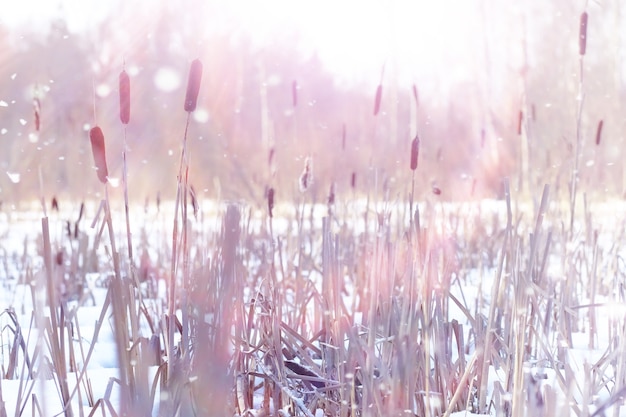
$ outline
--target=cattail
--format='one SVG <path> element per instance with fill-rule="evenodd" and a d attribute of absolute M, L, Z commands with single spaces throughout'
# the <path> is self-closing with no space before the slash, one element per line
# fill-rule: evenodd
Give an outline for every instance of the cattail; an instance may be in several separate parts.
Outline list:
<path fill-rule="evenodd" d="M 600 145 L 601 140 L 601 136 L 603 127 L 603 120 L 600 120 L 597 127 L 595 142 L 597 146 Z"/>
<path fill-rule="evenodd" d="M 130 80 L 127 73 L 124 69 L 119 76 L 119 89 L 120 111 L 120 119 L 123 124 L 128 124 L 130 119 Z"/>
<path fill-rule="evenodd" d="M 35 129 L 38 133 L 40 131 L 41 123 L 40 117 L 41 107 L 41 103 L 39 99 L 40 98 L 35 97 L 33 100 Z"/>
<path fill-rule="evenodd" d="M 80 207 L 79 211 L 79 215 L 77 221 L 77 223 L 80 222 L 84 215 L 85 205 L 84 201 L 83 203 L 82 201 Z"/>
<path fill-rule="evenodd" d="M 198 95 L 201 82 L 202 72 L 202 64 L 199 59 L 195 59 L 191 64 L 188 81 L 185 100 L 184 107 L 185 112 L 193 112 L 196 108 Z"/>
<path fill-rule="evenodd" d="M 411 146 L 411 150 L 410 167 L 412 171 L 415 171 L 418 165 L 419 148 L 420 140 L 419 142 L 419 137 L 420 136 L 416 135 L 412 142 Z"/>
<path fill-rule="evenodd" d="M 297 107 L 298 99 L 297 93 L 298 87 L 297 81 L 293 79 L 292 84 L 292 103 L 294 108 Z"/>
<path fill-rule="evenodd" d="M 335 203 L 335 183 L 333 182 L 330 187 L 329 192 L 328 201 L 328 205 L 331 206 Z"/>
<path fill-rule="evenodd" d="M 579 39 L 579 55 L 584 56 L 586 51 L 587 31 L 588 15 L 586 11 L 581 14 L 580 20 Z"/>
<path fill-rule="evenodd" d="M 312 160 L 309 156 L 305 160 L 305 164 L 303 172 L 300 176 L 299 181 L 300 191 L 303 192 L 307 190 L 313 182 Z"/>
<path fill-rule="evenodd" d="M 58 200 L 57 200 L 56 196 L 53 196 L 51 204 L 53 210 L 58 212 L 59 210 Z"/>
<path fill-rule="evenodd" d="M 517 131 L 518 135 L 521 135 L 522 133 L 523 113 L 523 112 L 521 109 L 518 114 L 518 120 Z"/>
<path fill-rule="evenodd" d="M 412 87 L 414 99 L 415 100 L 416 108 L 419 108 L 419 97 L 418 90 L 415 84 L 414 83 Z"/>
<path fill-rule="evenodd" d="M 274 201 L 275 195 L 275 191 L 273 187 L 270 187 L 267 191 L 268 209 L 269 217 L 271 218 L 273 217 Z"/>
<path fill-rule="evenodd" d="M 194 218 L 198 219 L 197 218 L 198 211 L 199 209 L 199 205 L 197 199 L 196 192 L 193 186 L 194 185 L 190 185 L 188 192 L 189 192 L 190 200 L 194 214 Z"/>
<path fill-rule="evenodd" d="M 379 84 L 376 91 L 375 102 L 373 114 L 375 116 L 379 113 L 381 100 L 382 94 L 382 84 Z"/>
<path fill-rule="evenodd" d="M 89 134 L 90 138 L 95 165 L 97 169 L 97 174 L 99 179 L 103 184 L 107 183 L 108 172 L 106 160 L 105 147 L 104 136 L 100 126 L 96 126 L 91 129 Z"/>
<path fill-rule="evenodd" d="M 356 187 L 356 172 L 352 172 L 351 175 L 351 181 L 350 179 L 351 188 L 354 190 Z"/>

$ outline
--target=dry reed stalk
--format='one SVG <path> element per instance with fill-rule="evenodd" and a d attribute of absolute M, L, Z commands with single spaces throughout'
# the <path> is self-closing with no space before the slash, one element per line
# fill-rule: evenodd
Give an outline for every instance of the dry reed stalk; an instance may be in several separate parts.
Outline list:
<path fill-rule="evenodd" d="M 98 179 L 104 184 L 106 184 L 108 179 L 108 172 L 106 160 L 105 145 L 104 136 L 100 126 L 96 126 L 91 129 L 89 134 L 92 148 L 92 152 L 97 170 Z"/>
<path fill-rule="evenodd" d="M 600 145 L 601 141 L 601 137 L 603 126 L 603 120 L 601 120 L 598 122 L 597 129 L 595 139 L 595 143 L 597 146 Z"/>
<path fill-rule="evenodd" d="M 119 90 L 120 112 L 120 119 L 123 124 L 126 125 L 130 122 L 130 80 L 127 73 L 124 69 L 119 76 Z"/>
<path fill-rule="evenodd" d="M 581 14 L 580 18 L 579 37 L 579 55 L 584 56 L 586 52 L 587 32 L 588 18 L 588 14 L 586 11 Z"/>
<path fill-rule="evenodd" d="M 202 74 L 202 63 L 198 58 L 192 61 L 190 68 L 188 81 L 185 100 L 184 107 L 185 112 L 191 112 L 195 111 L 198 97 Z"/>

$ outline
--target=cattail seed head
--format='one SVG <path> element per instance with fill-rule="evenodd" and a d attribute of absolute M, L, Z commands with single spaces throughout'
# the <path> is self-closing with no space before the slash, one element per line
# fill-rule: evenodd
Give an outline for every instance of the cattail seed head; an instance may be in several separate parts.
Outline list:
<path fill-rule="evenodd" d="M 412 142 L 411 147 L 410 170 L 415 171 L 418 165 L 419 148 L 420 140 L 419 142 L 419 137 L 420 136 L 416 135 Z"/>
<path fill-rule="evenodd" d="M 41 123 L 40 115 L 41 111 L 41 103 L 39 99 L 40 98 L 35 97 L 33 100 L 35 129 L 38 133 L 40 131 Z"/>
<path fill-rule="evenodd" d="M 187 112 L 193 112 L 196 108 L 198 95 L 201 82 L 202 72 L 202 62 L 198 59 L 194 59 L 191 64 L 188 81 L 184 106 L 184 110 Z"/>
<path fill-rule="evenodd" d="M 330 187 L 329 192 L 328 201 L 328 205 L 331 206 L 335 203 L 335 183 L 333 182 Z"/>
<path fill-rule="evenodd" d="M 308 156 L 305 160 L 305 165 L 302 173 L 300 176 L 299 181 L 300 191 L 303 192 L 309 188 L 313 182 L 312 158 Z"/>
<path fill-rule="evenodd" d="M 600 145 L 601 140 L 601 136 L 603 127 L 603 120 L 600 120 L 597 127 L 595 142 L 596 146 Z"/>
<path fill-rule="evenodd" d="M 350 184 L 352 189 L 354 190 L 356 187 L 356 172 L 352 172 L 351 175 Z"/>
<path fill-rule="evenodd" d="M 94 159 L 95 165 L 97 169 L 97 174 L 99 179 L 103 184 L 107 183 L 108 172 L 106 160 L 105 147 L 104 136 L 100 126 L 96 126 L 91 129 L 89 134 L 92 148 L 92 152 Z"/>
<path fill-rule="evenodd" d="M 127 73 L 124 69 L 119 76 L 119 89 L 120 111 L 120 119 L 123 124 L 128 124 L 130 119 L 130 80 Z"/>
<path fill-rule="evenodd" d="M 375 102 L 373 114 L 375 116 L 379 113 L 382 95 L 382 84 L 379 84 L 376 91 Z"/>
<path fill-rule="evenodd" d="M 273 216 L 273 212 L 275 201 L 274 202 L 275 196 L 275 191 L 273 187 L 270 187 L 267 191 L 268 210 L 269 216 L 271 219 Z"/>
<path fill-rule="evenodd" d="M 579 37 L 579 55 L 584 56 L 586 52 L 587 31 L 588 15 L 586 11 L 581 14 L 580 20 Z"/>

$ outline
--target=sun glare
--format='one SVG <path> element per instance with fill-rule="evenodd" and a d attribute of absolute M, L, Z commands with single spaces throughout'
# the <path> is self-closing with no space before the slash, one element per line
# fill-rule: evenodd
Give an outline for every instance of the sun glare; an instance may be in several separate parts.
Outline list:
<path fill-rule="evenodd" d="M 401 81 L 408 81 L 417 76 L 435 76 L 446 70 L 453 79 L 467 77 L 467 67 L 472 57 L 471 53 L 479 39 L 479 14 L 475 3 L 458 0 L 434 1 L 430 0 L 400 1 L 346 0 L 342 1 L 322 0 L 314 2 L 295 2 L 287 0 L 272 0 L 261 2 L 245 0 L 236 0 L 220 7 L 214 6 L 211 12 L 219 11 L 226 14 L 231 27 L 226 30 L 246 32 L 260 45 L 268 47 L 277 42 L 284 42 L 286 37 L 295 36 L 298 46 L 304 53 L 316 53 L 330 71 L 347 80 L 353 79 L 377 82 L 384 65 Z"/>
<path fill-rule="evenodd" d="M 204 2 L 190 0 L 173 9 L 164 1 L 154 5 L 153 12 L 137 18 L 134 30 L 150 25 L 143 20 L 154 20 L 155 12 L 159 7 L 166 8 L 168 13 L 182 13 L 172 18 L 173 23 L 183 21 L 182 14 L 191 9 L 198 10 L 203 33 L 198 34 L 198 38 L 207 38 L 211 33 L 220 32 L 228 34 L 235 40 L 241 36 L 248 36 L 256 47 L 265 48 L 291 46 L 308 55 L 316 54 L 328 70 L 346 83 L 359 82 L 378 83 L 383 69 L 401 83 L 411 83 L 420 80 L 445 77 L 451 82 L 470 78 L 472 62 L 476 57 L 472 52 L 480 46 L 482 33 L 480 10 L 475 2 L 460 0 L 389 0 L 320 0 L 313 2 L 305 2 L 286 0 L 230 0 L 211 0 Z M 9 27 L 43 27 L 46 19 L 63 18 L 72 32 L 86 31 L 100 20 L 110 19 L 125 8 L 119 1 L 103 2 L 71 0 L 22 0 L 3 10 L 0 22 Z M 141 1 L 133 6 L 140 9 Z"/>

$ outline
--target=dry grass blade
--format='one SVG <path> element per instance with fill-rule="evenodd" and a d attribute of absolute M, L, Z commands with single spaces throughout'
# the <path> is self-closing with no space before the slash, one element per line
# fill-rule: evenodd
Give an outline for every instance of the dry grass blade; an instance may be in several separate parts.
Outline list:
<path fill-rule="evenodd" d="M 100 126 L 96 126 L 91 129 L 89 134 L 92 148 L 92 152 L 95 164 L 97 171 L 98 178 L 103 184 L 107 183 L 108 172 L 106 160 L 105 145 L 104 136 Z"/>
<path fill-rule="evenodd" d="M 195 59 L 191 64 L 187 86 L 184 108 L 185 112 L 191 112 L 195 111 L 197 104 L 197 100 L 199 92 L 201 82 L 202 72 L 202 64 L 199 59 Z"/>
<path fill-rule="evenodd" d="M 130 80 L 127 73 L 124 69 L 119 76 L 119 89 L 120 111 L 120 119 L 123 124 L 128 124 L 130 120 Z"/>

